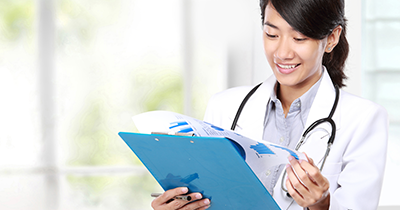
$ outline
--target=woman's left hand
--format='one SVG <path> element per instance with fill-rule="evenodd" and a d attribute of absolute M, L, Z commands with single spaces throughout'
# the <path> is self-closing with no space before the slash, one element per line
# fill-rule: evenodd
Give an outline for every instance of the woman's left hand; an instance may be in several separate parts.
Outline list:
<path fill-rule="evenodd" d="M 311 210 L 318 209 L 329 209 L 330 200 L 329 187 L 329 181 L 323 176 L 318 168 L 314 164 L 313 160 L 306 155 L 309 162 L 302 160 L 298 161 L 292 156 L 289 157 L 290 164 L 287 165 L 286 168 L 287 175 L 286 186 L 290 195 L 299 205 L 303 207 L 307 207 Z"/>

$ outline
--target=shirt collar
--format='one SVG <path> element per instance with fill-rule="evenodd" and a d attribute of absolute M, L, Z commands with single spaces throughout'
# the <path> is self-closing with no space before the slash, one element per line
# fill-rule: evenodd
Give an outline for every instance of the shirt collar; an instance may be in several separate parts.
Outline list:
<path fill-rule="evenodd" d="M 293 101 L 290 107 L 290 108 L 289 112 L 294 111 L 300 110 L 301 117 L 303 125 L 305 125 L 307 120 L 308 115 L 317 92 L 322 80 L 324 74 L 326 70 L 325 71 L 325 66 L 322 67 L 322 72 L 321 76 L 317 82 L 305 93 L 301 96 Z M 276 81 L 275 85 L 270 95 L 270 99 L 268 102 L 264 121 L 265 123 L 266 124 L 272 109 L 277 105 L 282 106 L 280 101 L 277 97 L 277 94 L 278 82 Z"/>
<path fill-rule="evenodd" d="M 323 75 L 325 71 L 324 72 L 324 68 L 323 67 L 323 72 L 320 78 L 306 93 L 299 97 L 299 101 L 301 110 L 300 112 L 303 123 L 303 125 L 305 125 L 307 120 L 308 115 L 310 111 L 312 104 L 317 93 L 322 80 Z"/>

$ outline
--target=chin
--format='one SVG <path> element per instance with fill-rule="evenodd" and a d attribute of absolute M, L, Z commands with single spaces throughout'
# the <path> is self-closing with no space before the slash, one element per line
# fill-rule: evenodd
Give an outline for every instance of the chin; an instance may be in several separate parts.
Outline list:
<path fill-rule="evenodd" d="M 277 80 L 280 84 L 280 85 L 289 86 L 295 86 L 299 84 L 300 83 L 301 83 L 295 75 L 284 75 L 277 73 L 274 72 L 275 76 Z"/>

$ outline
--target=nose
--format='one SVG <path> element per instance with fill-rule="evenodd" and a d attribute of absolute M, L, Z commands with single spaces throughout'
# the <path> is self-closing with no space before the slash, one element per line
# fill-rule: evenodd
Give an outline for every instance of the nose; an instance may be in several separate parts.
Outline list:
<path fill-rule="evenodd" d="M 290 40 L 285 39 L 281 39 L 274 54 L 275 58 L 276 58 L 283 61 L 288 60 L 289 60 L 293 59 L 295 54 L 292 47 Z"/>

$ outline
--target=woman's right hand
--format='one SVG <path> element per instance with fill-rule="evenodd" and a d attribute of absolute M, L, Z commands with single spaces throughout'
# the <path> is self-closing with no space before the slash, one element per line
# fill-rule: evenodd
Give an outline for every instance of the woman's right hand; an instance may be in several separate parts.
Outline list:
<path fill-rule="evenodd" d="M 199 193 L 192 193 L 187 195 L 191 197 L 191 201 L 187 201 L 179 199 L 174 199 L 175 197 L 180 195 L 184 195 L 188 192 L 188 188 L 186 187 L 181 187 L 173 189 L 172 189 L 165 192 L 163 194 L 152 201 L 151 205 L 154 210 L 202 210 L 206 209 L 210 207 L 210 200 L 208 199 L 202 199 L 202 195 Z"/>

